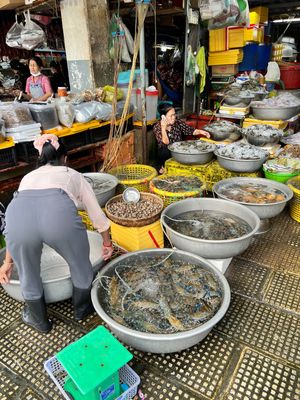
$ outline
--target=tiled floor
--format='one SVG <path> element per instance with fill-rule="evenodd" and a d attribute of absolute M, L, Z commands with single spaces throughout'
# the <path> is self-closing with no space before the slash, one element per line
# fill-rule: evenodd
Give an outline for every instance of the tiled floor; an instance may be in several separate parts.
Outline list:
<path fill-rule="evenodd" d="M 226 273 L 232 292 L 231 306 L 223 319 L 204 340 L 197 345 L 180 353 L 163 355 L 145 354 L 130 348 L 134 355 L 132 365 L 141 378 L 141 389 L 148 400 L 186 400 L 198 399 L 204 400 L 300 400 L 300 224 L 290 219 L 286 211 L 274 220 L 272 230 L 265 235 L 257 238 L 248 250 L 233 260 Z M 56 325 L 49 335 L 41 335 L 23 324 L 20 317 L 21 304 L 13 300 L 1 289 L 0 294 L 0 400 L 17 399 L 27 400 L 62 399 L 60 393 L 43 369 L 43 362 L 64 347 L 101 323 L 100 318 L 95 314 L 83 323 L 76 323 L 72 318 L 72 309 L 70 300 L 49 306 L 50 314 Z"/>

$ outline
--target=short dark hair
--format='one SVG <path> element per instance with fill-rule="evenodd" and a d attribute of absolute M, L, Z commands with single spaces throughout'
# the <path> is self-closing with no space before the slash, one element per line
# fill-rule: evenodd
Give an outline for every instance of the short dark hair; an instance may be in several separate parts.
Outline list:
<path fill-rule="evenodd" d="M 38 159 L 37 166 L 39 167 L 48 164 L 56 166 L 62 165 L 62 159 L 67 155 L 67 151 L 65 147 L 62 142 L 58 139 L 58 141 L 60 145 L 58 149 L 56 150 L 49 140 L 43 146 L 43 148 L 41 153 Z"/>
<path fill-rule="evenodd" d="M 160 116 L 165 115 L 169 112 L 167 111 L 169 111 L 175 107 L 169 103 L 165 103 L 167 102 L 159 104 L 158 109 L 158 113 L 159 111 Z"/>
<path fill-rule="evenodd" d="M 33 56 L 29 58 L 29 63 L 32 59 L 32 61 L 35 61 L 39 68 L 43 68 L 43 62 L 41 58 L 37 56 Z"/>

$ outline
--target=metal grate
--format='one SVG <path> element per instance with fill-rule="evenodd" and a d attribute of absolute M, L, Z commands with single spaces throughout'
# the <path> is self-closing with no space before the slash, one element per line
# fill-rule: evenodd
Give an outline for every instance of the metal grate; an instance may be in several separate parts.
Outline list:
<path fill-rule="evenodd" d="M 271 268 L 284 270 L 286 271 L 300 273 L 300 265 L 299 248 L 283 244 L 279 244 L 275 242 L 271 242 L 266 240 L 256 240 L 245 252 L 240 255 L 240 258 L 246 259 Z"/>
<path fill-rule="evenodd" d="M 179 383 L 190 388 L 191 390 L 209 397 L 213 395 L 223 376 L 228 366 L 235 348 L 236 344 L 227 339 L 215 334 L 209 334 L 209 336 L 203 341 L 189 349 L 178 353 L 167 354 L 163 355 L 146 353 L 140 353 L 132 349 L 135 356 L 139 357 L 145 362 L 158 369 L 169 379 L 174 379 Z"/>
<path fill-rule="evenodd" d="M 217 330 L 226 334 L 233 338 L 277 356 L 296 364 L 300 364 L 300 354 L 299 350 L 300 334 L 300 319 L 290 314 L 273 308 L 267 305 L 248 300 L 237 295 L 233 295 L 230 307 L 226 315 L 216 327 Z"/>
<path fill-rule="evenodd" d="M 261 299 L 262 297 L 262 292 L 264 283 L 270 274 L 270 270 L 264 267 L 250 261 L 238 258 L 234 258 L 225 274 L 225 278 L 226 277 L 230 285 L 231 290 L 235 293 L 242 294 L 251 297 Z"/>
<path fill-rule="evenodd" d="M 263 235 L 263 239 L 267 241 L 273 241 L 279 243 L 284 243 L 288 244 L 292 246 L 300 246 L 300 225 L 289 216 L 288 209 L 286 211 L 280 214 L 275 218 L 271 219 L 272 227 L 270 231 Z"/>
<path fill-rule="evenodd" d="M 178 385 L 176 381 L 169 381 L 164 378 L 158 371 L 154 372 L 150 368 L 146 368 L 140 377 L 141 379 L 141 385 L 140 387 L 147 400 L 204 400 L 204 398 L 197 394 L 197 395 L 191 393 L 188 389 Z"/>
<path fill-rule="evenodd" d="M 1 350 L 0 357 L 0 361 L 15 373 L 29 381 L 32 388 L 37 390 L 45 395 L 47 399 L 59 399 L 61 398 L 58 390 L 53 382 L 52 382 L 45 373 L 43 366 L 43 362 L 55 354 L 64 347 L 81 337 L 82 333 L 77 331 L 70 325 L 67 327 L 62 321 L 55 319 L 54 322 L 55 326 L 49 334 L 41 334 L 22 323 L 18 325 L 8 333 L 0 338 L 0 346 Z"/>
<path fill-rule="evenodd" d="M 20 387 L 19 384 L 14 381 L 11 375 L 12 374 L 7 374 L 3 371 L 0 370 L 0 399 L 3 400 L 9 400 L 13 398 L 19 391 Z"/>
<path fill-rule="evenodd" d="M 247 349 L 243 356 L 232 381 L 226 400 L 295 400 L 300 398 L 300 386 L 299 375 L 296 370 L 292 368 L 254 351 Z"/>
<path fill-rule="evenodd" d="M 269 303 L 283 308 L 290 311 L 294 311 L 300 314 L 300 276 L 278 272 L 273 272 L 269 285 L 264 296 L 264 300 Z"/>
<path fill-rule="evenodd" d="M 2 287 L 1 285 L 0 288 L 0 316 L 1 314 L 0 323 L 0 331 L 8 326 L 14 321 L 20 317 L 21 310 L 23 306 L 23 304 L 18 302 L 7 295 L 7 294 Z"/>

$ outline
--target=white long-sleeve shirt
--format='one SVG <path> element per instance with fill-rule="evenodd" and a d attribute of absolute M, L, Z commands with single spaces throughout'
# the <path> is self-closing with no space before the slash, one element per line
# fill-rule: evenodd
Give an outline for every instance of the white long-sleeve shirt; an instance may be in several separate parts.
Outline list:
<path fill-rule="evenodd" d="M 100 233 L 107 230 L 110 226 L 110 223 L 97 201 L 96 197 L 90 184 L 85 179 L 83 175 L 71 168 L 64 166 L 53 166 L 48 164 L 29 173 L 23 177 L 18 190 L 20 191 L 27 190 L 34 190 L 58 188 L 64 190 L 75 204 L 77 209 L 86 210 L 90 219 L 95 229 Z"/>

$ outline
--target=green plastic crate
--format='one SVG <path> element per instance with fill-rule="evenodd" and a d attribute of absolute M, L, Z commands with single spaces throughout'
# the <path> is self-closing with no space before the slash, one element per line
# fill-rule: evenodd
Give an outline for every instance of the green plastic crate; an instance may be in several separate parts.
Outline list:
<path fill-rule="evenodd" d="M 71 344 L 58 353 L 56 357 L 67 373 L 69 377 L 65 383 L 64 390 L 77 400 L 112 400 L 118 397 L 121 392 L 118 370 L 134 357 L 106 328 L 100 326 L 95 329 L 75 342 Z"/>

